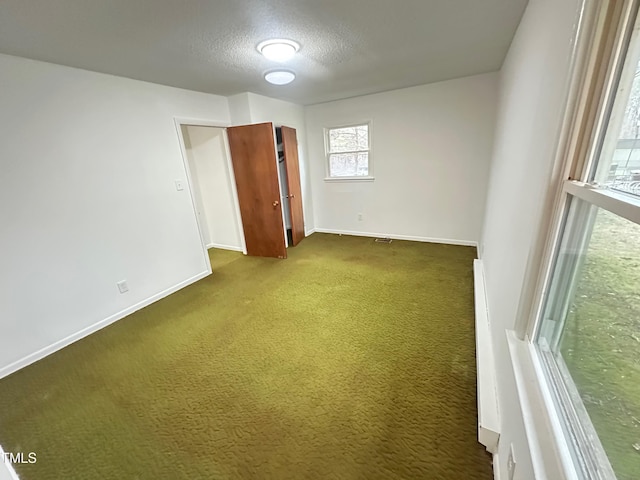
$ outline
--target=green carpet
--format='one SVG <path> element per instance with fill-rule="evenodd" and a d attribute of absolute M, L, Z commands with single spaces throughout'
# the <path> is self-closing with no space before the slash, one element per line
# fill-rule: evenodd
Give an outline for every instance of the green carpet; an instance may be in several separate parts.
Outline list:
<path fill-rule="evenodd" d="M 377 243 L 367 238 L 314 234 L 289 252 L 288 260 L 256 258 L 219 250 L 210 251 L 214 274 L 0 381 L 0 444 L 9 452 L 36 452 L 37 463 L 15 467 L 23 480 L 124 479 L 492 479 L 490 457 L 476 441 L 476 409 L 472 265 L 474 248 L 409 242 Z"/>

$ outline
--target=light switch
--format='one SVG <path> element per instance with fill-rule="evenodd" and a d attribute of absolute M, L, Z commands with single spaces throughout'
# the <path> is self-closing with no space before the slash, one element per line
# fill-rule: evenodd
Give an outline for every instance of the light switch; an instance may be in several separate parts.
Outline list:
<path fill-rule="evenodd" d="M 175 184 L 176 188 L 177 191 L 181 191 L 184 190 L 184 182 L 181 180 L 175 180 Z"/>

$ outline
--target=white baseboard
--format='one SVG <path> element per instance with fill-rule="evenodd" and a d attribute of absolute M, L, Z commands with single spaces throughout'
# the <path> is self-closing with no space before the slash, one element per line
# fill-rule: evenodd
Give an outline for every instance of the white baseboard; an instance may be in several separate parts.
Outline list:
<path fill-rule="evenodd" d="M 0 480 L 20 480 L 16 472 L 11 463 L 5 460 L 6 459 L 4 450 L 0 445 Z"/>
<path fill-rule="evenodd" d="M 433 243 L 446 244 L 477 247 L 478 243 L 475 241 L 438 238 L 431 237 L 411 236 L 385 233 L 363 232 L 344 230 L 340 230 L 320 228 L 315 228 L 314 232 L 325 233 L 358 236 L 377 238 L 389 238 L 397 240 L 402 240 L 422 242 Z"/>
<path fill-rule="evenodd" d="M 498 452 L 496 451 L 493 455 L 493 460 L 492 465 L 494 477 L 494 480 L 501 480 L 500 461 L 500 457 Z"/>
<path fill-rule="evenodd" d="M 314 228 L 308 231 L 305 230 L 305 237 L 310 235 L 316 232 L 316 229 Z"/>
<path fill-rule="evenodd" d="M 478 441 L 484 445 L 489 452 L 496 454 L 500 433 L 500 423 L 495 362 L 493 345 L 490 328 L 490 321 L 486 296 L 486 291 L 483 264 L 482 260 L 474 260 L 474 287 L 476 327 L 477 394 L 478 412 Z"/>
<path fill-rule="evenodd" d="M 0 369 L 0 378 L 7 376 L 87 336 L 159 300 L 209 275 L 211 271 L 204 271 L 140 302 L 100 321 L 52 344 L 26 356 L 21 359 L 1 368 Z"/>
<path fill-rule="evenodd" d="M 234 251 L 243 252 L 243 251 L 242 247 L 215 243 L 211 243 L 207 245 L 206 246 L 207 250 L 212 248 L 216 248 L 226 250 Z"/>

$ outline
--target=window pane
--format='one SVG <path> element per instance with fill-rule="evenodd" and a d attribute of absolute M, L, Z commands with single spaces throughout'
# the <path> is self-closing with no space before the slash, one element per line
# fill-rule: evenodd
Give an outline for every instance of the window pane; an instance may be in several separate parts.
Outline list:
<path fill-rule="evenodd" d="M 343 177 L 364 176 L 368 176 L 368 152 L 362 153 L 331 154 L 329 159 L 330 165 L 330 177 Z"/>
<path fill-rule="evenodd" d="M 359 150 L 368 150 L 369 146 L 368 139 L 368 126 L 366 125 L 356 127 L 356 135 L 358 147 Z"/>
<path fill-rule="evenodd" d="M 639 37 L 635 37 L 629 48 L 628 59 L 623 71 L 602 149 L 595 173 L 592 179 L 611 188 L 634 195 L 640 196 L 640 63 L 638 57 L 640 53 Z"/>
<path fill-rule="evenodd" d="M 357 160 L 357 170 L 356 175 L 360 176 L 364 176 L 368 175 L 368 152 L 364 152 L 362 153 L 358 153 Z"/>
<path fill-rule="evenodd" d="M 570 378 L 567 384 L 573 384 L 606 452 L 608 458 L 619 480 L 637 478 L 640 471 L 640 226 L 620 217 L 574 198 L 571 203 L 570 211 L 544 312 L 544 316 L 538 340 L 539 344 L 553 353 L 561 370 L 567 373 Z"/>
<path fill-rule="evenodd" d="M 368 126 L 366 125 L 332 129 L 329 130 L 329 150 L 331 153 L 350 152 L 361 150 L 368 150 Z"/>

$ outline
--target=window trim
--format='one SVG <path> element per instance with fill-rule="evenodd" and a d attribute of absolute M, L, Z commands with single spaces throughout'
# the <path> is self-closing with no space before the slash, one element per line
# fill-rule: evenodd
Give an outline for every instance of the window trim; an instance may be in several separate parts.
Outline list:
<path fill-rule="evenodd" d="M 569 204 L 572 197 L 578 198 L 633 222 L 640 223 L 640 199 L 624 193 L 600 188 L 597 184 L 580 181 L 593 177 L 596 163 L 601 152 L 621 79 L 630 41 L 640 35 L 639 0 L 584 0 L 577 28 L 564 114 L 557 145 L 550 192 L 541 212 L 539 233 L 531 249 L 516 322 L 513 342 L 518 340 L 528 347 L 526 357 L 536 366 L 533 381 L 543 393 L 541 406 L 547 419 L 558 419 L 547 424 L 565 478 L 616 479 L 601 444 L 594 446 L 584 439 L 597 432 L 590 421 L 583 421 L 586 410 L 580 399 L 578 403 L 564 402 L 559 408 L 558 389 L 565 389 L 565 397 L 578 393 L 573 380 L 560 382 L 556 378 L 562 371 L 562 366 L 555 363 L 556 374 L 549 374 L 550 363 L 537 339 L 543 320 L 544 301 L 548 295 L 556 260 L 566 223 Z M 526 432 L 540 440 L 535 426 L 529 425 Z M 567 407 L 575 412 L 572 425 L 571 415 L 561 413 Z M 576 438 L 576 420 L 583 437 Z M 576 462 L 574 451 L 583 458 Z M 518 362 L 512 351 L 512 361 Z"/>
<path fill-rule="evenodd" d="M 564 117 L 561 125 L 554 162 L 554 170 L 550 177 L 550 193 L 542 209 L 537 238 L 532 246 L 515 327 L 518 338 L 530 340 L 537 337 L 539 319 L 543 303 L 539 300 L 546 296 L 554 263 L 555 253 L 564 225 L 568 199 L 565 189 L 565 181 L 580 179 L 590 171 L 595 153 L 592 147 L 605 126 L 604 117 L 609 113 L 604 107 L 605 100 L 612 101 L 611 95 L 605 97 L 602 93 L 615 80 L 611 62 L 614 57 L 620 62 L 619 50 L 626 47 L 621 42 L 615 43 L 611 37 L 621 39 L 620 29 L 635 15 L 640 0 L 584 0 L 577 22 L 574 50 L 572 55 Z M 606 52 L 606 45 L 615 45 L 615 51 Z"/>
<path fill-rule="evenodd" d="M 361 120 L 337 125 L 327 126 L 323 128 L 323 136 L 325 151 L 325 182 L 371 182 L 375 180 L 373 172 L 372 152 L 373 148 L 373 141 L 372 128 L 373 124 L 372 120 Z M 365 150 L 368 154 L 368 175 L 358 176 L 331 176 L 330 167 L 330 155 L 337 153 L 330 152 L 329 137 L 329 131 L 337 129 L 364 126 L 365 124 L 368 128 L 368 150 Z M 353 153 L 366 152 L 363 149 L 354 151 L 338 152 L 341 153 Z"/>
<path fill-rule="evenodd" d="M 525 301 L 519 312 L 519 318 L 524 319 L 515 329 L 521 338 L 535 339 L 538 333 L 543 299 L 547 294 L 554 264 L 555 255 L 564 226 L 564 217 L 568 204 L 568 181 L 580 184 L 586 189 L 588 184 L 577 180 L 588 176 L 592 170 L 596 155 L 600 149 L 616 92 L 615 85 L 622 72 L 620 65 L 611 65 L 612 59 L 619 63 L 624 61 L 627 44 L 631 39 L 631 34 L 620 31 L 625 27 L 633 33 L 633 19 L 640 7 L 640 0 L 624 0 L 620 2 L 605 0 L 591 2 L 592 12 L 584 11 L 586 33 L 582 46 L 578 46 L 575 60 L 577 65 L 573 73 L 572 89 L 576 99 L 574 106 L 568 105 L 563 126 L 563 138 L 556 156 L 556 163 L 564 174 L 557 185 L 551 207 L 543 214 L 536 252 L 532 256 L 531 265 L 539 265 L 538 270 L 530 274 L 524 291 Z M 601 44 L 612 45 L 611 35 L 616 36 L 620 41 L 615 44 L 615 50 L 605 60 Z M 608 90 L 598 95 L 598 88 Z M 617 11 L 618 17 L 612 16 L 612 10 Z M 606 84 L 602 79 L 603 75 L 608 77 Z"/>

